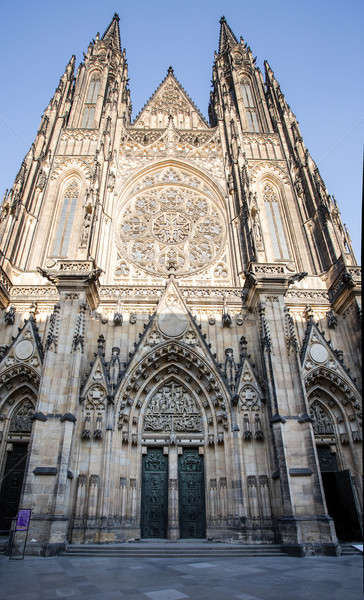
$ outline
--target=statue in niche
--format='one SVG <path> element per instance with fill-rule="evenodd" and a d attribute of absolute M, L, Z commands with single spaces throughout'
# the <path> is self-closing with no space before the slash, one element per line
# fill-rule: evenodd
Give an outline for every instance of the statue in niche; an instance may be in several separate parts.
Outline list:
<path fill-rule="evenodd" d="M 115 388 L 119 380 L 120 373 L 121 369 L 120 358 L 120 347 L 112 347 L 112 354 L 109 367 L 109 375 L 111 383 Z"/>

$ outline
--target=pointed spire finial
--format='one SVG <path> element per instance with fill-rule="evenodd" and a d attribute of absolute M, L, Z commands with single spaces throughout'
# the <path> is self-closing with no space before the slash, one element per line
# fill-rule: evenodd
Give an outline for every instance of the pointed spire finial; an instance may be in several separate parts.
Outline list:
<path fill-rule="evenodd" d="M 224 16 L 222 16 L 220 20 L 220 25 L 219 48 L 219 53 L 223 52 L 238 44 L 238 41 L 234 33 L 233 33 Z"/>
<path fill-rule="evenodd" d="M 105 41 L 110 41 L 120 52 L 121 48 L 120 34 L 119 23 L 120 19 L 117 13 L 114 13 L 113 19 L 109 25 L 106 29 L 101 39 Z"/>
<path fill-rule="evenodd" d="M 167 72 L 167 74 L 172 74 L 172 75 L 174 74 L 174 70 L 172 66 L 169 66 Z"/>

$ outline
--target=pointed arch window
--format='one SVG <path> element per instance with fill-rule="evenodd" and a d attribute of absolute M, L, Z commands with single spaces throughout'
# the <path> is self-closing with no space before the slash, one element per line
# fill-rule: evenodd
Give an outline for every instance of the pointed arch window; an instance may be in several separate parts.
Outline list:
<path fill-rule="evenodd" d="M 268 221 L 274 258 L 280 260 L 288 259 L 290 258 L 280 211 L 278 195 L 272 186 L 268 183 L 265 183 L 263 191 L 263 198 Z"/>
<path fill-rule="evenodd" d="M 94 75 L 91 79 L 87 93 L 83 112 L 81 128 L 93 128 L 94 126 L 95 113 L 97 98 L 99 93 L 101 82 L 99 75 Z"/>
<path fill-rule="evenodd" d="M 247 120 L 248 131 L 256 132 L 260 131 L 259 123 L 253 94 L 251 86 L 249 82 L 241 82 L 241 90 L 244 107 L 246 108 L 246 112 Z"/>
<path fill-rule="evenodd" d="M 77 181 L 72 181 L 67 186 L 64 192 L 63 201 L 56 232 L 52 254 L 53 256 L 66 257 L 68 251 L 71 233 L 80 191 L 79 185 Z"/>

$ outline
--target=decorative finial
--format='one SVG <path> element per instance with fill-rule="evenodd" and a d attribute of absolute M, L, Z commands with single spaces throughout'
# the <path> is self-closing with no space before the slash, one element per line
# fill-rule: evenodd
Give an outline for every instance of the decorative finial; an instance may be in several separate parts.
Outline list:
<path fill-rule="evenodd" d="M 172 75 L 174 74 L 174 70 L 172 66 L 169 66 L 167 72 L 167 74 L 172 74 Z"/>
<path fill-rule="evenodd" d="M 226 23 L 226 19 L 225 16 L 222 16 L 220 19 L 220 24 Z"/>
<path fill-rule="evenodd" d="M 118 13 L 115 12 L 113 18 L 114 19 L 118 21 L 119 23 L 120 19 Z"/>

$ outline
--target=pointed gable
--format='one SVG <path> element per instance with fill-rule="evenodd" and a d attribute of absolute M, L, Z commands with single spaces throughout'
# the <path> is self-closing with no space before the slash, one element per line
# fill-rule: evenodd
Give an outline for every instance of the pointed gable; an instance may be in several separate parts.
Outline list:
<path fill-rule="evenodd" d="M 108 374 L 106 368 L 105 362 L 102 356 L 99 353 L 92 364 L 91 370 L 82 388 L 80 396 L 82 402 L 85 398 L 92 403 L 93 399 L 99 398 L 99 403 L 103 403 L 106 396 L 110 394 L 110 388 Z"/>
<path fill-rule="evenodd" d="M 0 372 L 1 372 L 16 364 L 25 364 L 39 372 L 43 361 L 43 347 L 39 335 L 37 326 L 33 317 L 32 316 L 27 320 L 26 320 L 23 327 L 19 329 L 18 335 L 13 339 L 12 343 L 7 350 L 5 355 L 0 363 Z"/>
<path fill-rule="evenodd" d="M 179 129 L 207 129 L 208 125 L 201 113 L 175 77 L 172 67 L 169 67 L 167 74 L 165 78 L 138 115 L 133 124 L 134 127 L 147 128 L 154 129 L 152 128 L 162 129 L 168 127 L 169 117 L 173 117 L 173 125 Z"/>
<path fill-rule="evenodd" d="M 332 373 L 333 376 L 337 375 L 355 387 L 347 368 L 346 370 L 343 359 L 343 353 L 339 350 L 332 348 L 331 343 L 326 340 L 323 334 L 318 328 L 315 323 L 311 320 L 308 324 L 305 336 L 301 350 L 301 362 L 305 379 L 312 379 L 311 375 L 323 368 Z"/>

